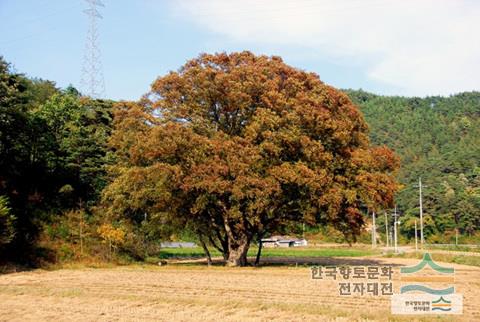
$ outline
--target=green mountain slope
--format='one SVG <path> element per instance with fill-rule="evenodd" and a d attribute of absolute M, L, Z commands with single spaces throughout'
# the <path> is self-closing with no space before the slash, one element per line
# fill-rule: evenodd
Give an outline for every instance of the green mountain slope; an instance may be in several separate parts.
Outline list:
<path fill-rule="evenodd" d="M 401 226 L 403 233 L 411 237 L 414 233 L 414 218 L 419 216 L 418 187 L 418 180 L 421 176 L 424 186 L 425 236 L 431 236 L 435 233 L 440 241 L 447 241 L 457 227 L 462 234 L 472 235 L 480 226 L 480 92 L 467 92 L 448 97 L 411 98 L 379 96 L 362 91 L 345 90 L 353 101 L 360 106 L 370 127 L 372 143 L 379 145 L 386 145 L 395 150 L 402 162 L 402 167 L 399 173 L 399 180 L 404 186 L 397 199 L 398 207 L 403 217 Z"/>

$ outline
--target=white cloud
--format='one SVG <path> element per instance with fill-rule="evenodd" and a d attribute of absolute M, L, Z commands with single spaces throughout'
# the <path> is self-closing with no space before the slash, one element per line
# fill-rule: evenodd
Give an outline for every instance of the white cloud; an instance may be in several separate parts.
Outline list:
<path fill-rule="evenodd" d="M 480 1 L 472 0 L 232 0 L 180 0 L 172 3 L 176 14 L 186 18 L 211 31 L 225 37 L 230 41 L 246 44 L 265 46 L 269 45 L 307 48 L 321 57 L 348 65 L 361 61 L 366 65 L 365 72 L 369 79 L 402 89 L 406 95 L 444 95 L 467 90 L 480 89 Z"/>

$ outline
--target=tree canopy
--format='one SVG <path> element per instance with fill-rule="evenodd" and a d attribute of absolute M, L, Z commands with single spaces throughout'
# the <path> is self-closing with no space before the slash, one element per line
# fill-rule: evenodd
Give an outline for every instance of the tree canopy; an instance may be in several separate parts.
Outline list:
<path fill-rule="evenodd" d="M 397 188 L 394 173 L 398 166 L 398 159 L 386 146 L 374 147 L 369 145 L 368 128 L 361 113 L 345 94 L 321 82 L 318 76 L 288 66 L 278 57 L 256 56 L 249 52 L 227 54 L 203 55 L 188 62 L 177 71 L 157 79 L 144 99 L 137 103 L 121 103 L 116 106 L 114 128 L 111 139 L 117 163 L 111 170 L 113 180 L 103 193 L 112 215 L 123 214 L 135 221 L 146 213 L 160 222 L 182 228 L 189 227 L 204 241 L 220 250 L 230 265 L 247 265 L 246 256 L 250 243 L 293 222 L 305 222 L 311 224 L 331 224 L 352 238 L 358 234 L 364 221 L 360 210 L 391 206 Z"/>

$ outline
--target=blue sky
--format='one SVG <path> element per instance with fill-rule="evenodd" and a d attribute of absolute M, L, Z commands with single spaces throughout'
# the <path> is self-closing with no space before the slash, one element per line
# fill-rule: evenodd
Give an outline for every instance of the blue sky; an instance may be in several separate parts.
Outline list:
<path fill-rule="evenodd" d="M 447 95 L 461 91 L 480 90 L 480 41 L 478 35 L 480 28 L 480 1 L 467 0 L 231 0 L 103 0 L 105 7 L 100 9 L 103 16 L 99 26 L 103 68 L 106 87 L 105 96 L 110 98 L 135 100 L 148 91 L 150 85 L 156 77 L 177 69 L 187 60 L 205 52 L 250 50 L 258 54 L 279 55 L 290 65 L 318 73 L 324 82 L 340 88 L 361 88 L 375 93 L 406 95 Z M 81 72 L 88 18 L 81 11 L 89 6 L 82 0 L 0 0 L 0 52 L 17 70 L 30 76 L 53 80 L 62 88 L 70 84 L 80 88 Z"/>

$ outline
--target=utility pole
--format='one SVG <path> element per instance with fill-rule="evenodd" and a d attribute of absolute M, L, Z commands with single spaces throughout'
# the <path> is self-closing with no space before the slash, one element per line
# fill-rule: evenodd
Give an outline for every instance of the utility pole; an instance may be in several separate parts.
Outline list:
<path fill-rule="evenodd" d="M 376 223 L 375 212 L 372 212 L 372 248 L 375 248 L 376 246 Z"/>
<path fill-rule="evenodd" d="M 388 216 L 386 212 L 384 213 L 385 219 L 385 223 L 386 239 L 386 246 L 388 250 L 389 244 L 389 238 L 388 234 L 389 236 L 388 223 Z"/>
<path fill-rule="evenodd" d="M 397 229 L 398 231 L 397 224 L 397 208 L 395 204 L 394 215 L 394 252 L 397 253 L 398 253 L 398 244 Z"/>
<path fill-rule="evenodd" d="M 97 9 L 97 7 L 104 7 L 104 4 L 99 0 L 85 0 L 88 4 L 88 9 L 82 10 L 88 17 L 89 25 L 86 40 L 81 82 L 82 90 L 86 91 L 86 94 L 93 98 L 100 98 L 104 95 L 105 87 L 101 61 L 101 55 L 99 43 L 98 20 L 103 18 Z"/>
<path fill-rule="evenodd" d="M 143 240 L 143 244 L 145 255 L 145 259 L 148 256 L 147 233 L 142 229 L 144 232 Z M 146 211 L 144 214 L 144 222 L 142 223 L 144 227 L 147 225 L 147 218 L 148 216 Z"/>
<path fill-rule="evenodd" d="M 393 227 L 391 227 L 390 230 L 390 248 L 394 247 L 393 246 L 393 240 L 394 242 L 393 233 Z"/>
<path fill-rule="evenodd" d="M 422 185 L 421 176 L 419 179 L 419 198 L 420 216 L 420 239 L 422 250 L 423 248 L 424 241 L 423 226 L 423 209 L 422 190 Z"/>
<path fill-rule="evenodd" d="M 415 248 L 416 252 L 418 251 L 418 247 L 417 234 L 417 221 L 415 218 Z"/>
<path fill-rule="evenodd" d="M 393 236 L 393 227 L 391 228 L 389 234 L 390 232 L 390 247 L 394 246 L 393 245 L 393 239 L 394 241 Z"/>

